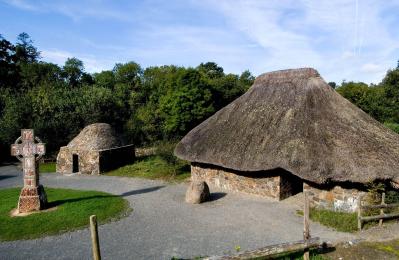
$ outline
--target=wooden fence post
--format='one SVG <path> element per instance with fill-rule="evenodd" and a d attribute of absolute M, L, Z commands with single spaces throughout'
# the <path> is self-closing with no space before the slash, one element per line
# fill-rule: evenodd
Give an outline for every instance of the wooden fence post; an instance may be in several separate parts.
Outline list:
<path fill-rule="evenodd" d="M 359 194 L 357 206 L 357 210 L 358 226 L 358 230 L 361 230 L 362 228 L 362 215 L 361 217 L 362 211 L 362 204 L 361 202 L 362 196 L 360 195 Z"/>
<path fill-rule="evenodd" d="M 303 239 L 306 241 L 310 239 L 309 220 L 309 204 L 308 193 L 306 192 L 304 192 L 304 224 Z M 304 257 L 303 255 L 304 260 L 309 260 L 310 258 L 309 252 L 309 248 L 308 248 L 304 250 Z"/>
<path fill-rule="evenodd" d="M 385 192 L 382 193 L 381 204 L 382 206 L 385 205 Z M 384 210 L 382 207 L 380 210 L 380 215 L 384 215 Z M 383 222 L 383 221 L 382 217 L 379 221 L 379 226 L 382 226 Z"/>
<path fill-rule="evenodd" d="M 92 247 L 93 259 L 96 260 L 101 260 L 100 250 L 98 232 L 98 227 L 97 222 L 96 215 L 92 215 L 91 217 L 90 215 L 90 229 L 91 233 Z"/>

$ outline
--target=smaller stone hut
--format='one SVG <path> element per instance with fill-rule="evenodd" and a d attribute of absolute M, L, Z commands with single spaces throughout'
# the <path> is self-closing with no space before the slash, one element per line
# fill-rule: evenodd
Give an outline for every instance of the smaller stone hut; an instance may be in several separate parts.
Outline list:
<path fill-rule="evenodd" d="M 121 137 L 117 135 L 110 125 L 105 123 L 96 123 L 85 127 L 67 146 L 61 147 L 57 157 L 57 161 L 56 170 L 58 173 L 69 174 L 73 173 L 88 174 L 94 175 L 123 166 L 134 161 L 135 157 L 135 152 L 134 145 L 125 145 L 125 143 Z"/>

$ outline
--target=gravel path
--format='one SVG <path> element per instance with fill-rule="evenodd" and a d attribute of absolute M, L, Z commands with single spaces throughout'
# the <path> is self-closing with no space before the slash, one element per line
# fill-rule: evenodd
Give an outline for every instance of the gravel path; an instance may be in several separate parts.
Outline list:
<path fill-rule="evenodd" d="M 190 258 L 198 256 L 215 255 L 234 252 L 235 246 L 240 246 L 242 250 L 254 249 L 263 246 L 302 239 L 302 218 L 294 214 L 299 207 L 295 200 L 289 200 L 278 202 L 254 196 L 233 193 L 213 192 L 213 201 L 198 205 L 191 205 L 184 202 L 184 197 L 187 184 L 168 184 L 163 182 L 132 178 L 125 178 L 106 176 L 66 176 L 55 174 L 41 174 L 41 182 L 47 187 L 57 187 L 103 191 L 124 196 L 129 201 L 133 211 L 128 217 L 99 227 L 100 242 L 103 259 L 169 259 L 173 257 Z M 8 242 L 0 243 L 0 259 L 91 259 L 90 235 L 88 228 L 55 236 L 51 236 L 39 239 Z M 0 189 L 15 186 L 22 186 L 22 173 L 14 166 L 2 166 L 0 170 Z M 311 223 L 311 233 L 313 237 L 320 236 L 322 240 L 334 242 L 356 238 L 354 235 L 336 232 L 315 223 Z"/>

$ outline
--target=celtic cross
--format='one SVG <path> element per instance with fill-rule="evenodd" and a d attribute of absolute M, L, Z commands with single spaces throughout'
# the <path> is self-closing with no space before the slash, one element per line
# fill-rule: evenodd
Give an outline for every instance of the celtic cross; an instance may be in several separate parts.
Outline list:
<path fill-rule="evenodd" d="M 24 178 L 24 186 L 21 191 L 18 204 L 18 211 L 21 213 L 43 209 L 47 201 L 46 194 L 42 185 L 39 184 L 39 172 L 36 163 L 45 153 L 45 144 L 37 137 L 35 137 L 33 129 L 21 129 L 21 136 L 11 146 L 11 155 L 16 156 L 22 163 Z"/>

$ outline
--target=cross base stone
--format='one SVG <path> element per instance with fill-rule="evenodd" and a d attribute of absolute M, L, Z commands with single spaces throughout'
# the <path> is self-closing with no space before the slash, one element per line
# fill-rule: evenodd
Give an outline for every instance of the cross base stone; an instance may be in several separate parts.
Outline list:
<path fill-rule="evenodd" d="M 47 203 L 47 196 L 45 192 L 44 187 L 40 185 L 36 187 L 24 187 L 21 191 L 18 204 L 18 212 L 21 213 L 25 213 L 34 211 L 38 211 L 45 208 L 45 207 Z"/>

